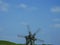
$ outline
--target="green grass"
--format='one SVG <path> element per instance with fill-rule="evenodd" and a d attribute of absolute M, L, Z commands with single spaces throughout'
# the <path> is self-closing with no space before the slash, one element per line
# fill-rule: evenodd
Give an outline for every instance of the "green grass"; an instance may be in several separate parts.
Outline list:
<path fill-rule="evenodd" d="M 16 45 L 16 43 L 10 42 L 8 41 L 0 40 L 0 45 Z"/>
<path fill-rule="evenodd" d="M 17 44 L 13 42 L 2 40 L 0 40 L 0 45 L 26 45 L 24 44 Z M 44 45 L 53 45 L 51 44 L 41 44 Z"/>
<path fill-rule="evenodd" d="M 13 42 L 8 41 L 0 40 L 0 45 L 25 45 L 23 44 L 17 44 Z"/>

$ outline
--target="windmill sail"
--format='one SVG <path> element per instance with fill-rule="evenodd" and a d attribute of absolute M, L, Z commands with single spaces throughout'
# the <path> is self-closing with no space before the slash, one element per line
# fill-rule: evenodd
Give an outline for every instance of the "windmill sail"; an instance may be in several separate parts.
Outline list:
<path fill-rule="evenodd" d="M 25 38 L 25 36 L 19 35 L 17 35 L 18 37 Z"/>
<path fill-rule="evenodd" d="M 28 44 L 33 45 L 34 45 L 36 40 L 41 42 L 45 42 L 42 40 L 38 39 L 35 37 L 36 35 L 40 30 L 40 28 L 34 33 L 32 35 L 31 29 L 30 31 L 30 27 L 31 26 L 27 25 L 28 33 L 29 34 L 25 36 L 19 35 L 17 36 L 20 37 L 25 38 L 26 42 L 26 45 L 30 45 Z"/>
<path fill-rule="evenodd" d="M 27 27 L 29 35 L 32 35 L 30 28 L 30 26 L 28 24 Z"/>
<path fill-rule="evenodd" d="M 34 36 L 40 31 L 40 27 L 33 35 Z"/>

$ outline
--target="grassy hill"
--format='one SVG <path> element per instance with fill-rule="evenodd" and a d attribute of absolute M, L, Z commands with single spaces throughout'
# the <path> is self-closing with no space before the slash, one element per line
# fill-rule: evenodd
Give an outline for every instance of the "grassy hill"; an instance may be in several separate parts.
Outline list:
<path fill-rule="evenodd" d="M 10 42 L 8 41 L 0 40 L 0 45 L 16 45 L 16 43 Z"/>
<path fill-rule="evenodd" d="M 13 42 L 8 41 L 0 40 L 0 45 L 25 45 L 23 44 L 17 44 Z"/>
<path fill-rule="evenodd" d="M 26 45 L 24 44 L 17 44 L 13 42 L 8 41 L 0 40 L 0 45 Z M 41 44 L 44 45 L 53 45 L 51 44 Z M 40 45 L 40 44 L 39 43 L 39 45 Z"/>

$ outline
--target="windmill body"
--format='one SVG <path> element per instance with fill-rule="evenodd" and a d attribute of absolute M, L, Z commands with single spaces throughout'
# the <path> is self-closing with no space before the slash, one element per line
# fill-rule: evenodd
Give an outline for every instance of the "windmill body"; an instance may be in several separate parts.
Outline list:
<path fill-rule="evenodd" d="M 26 41 L 26 45 L 34 45 L 36 40 L 39 40 L 35 37 L 36 35 L 36 33 L 38 33 L 40 29 L 38 30 L 33 34 L 31 33 L 30 28 L 27 24 L 27 27 L 29 32 L 27 36 L 24 36 L 25 39 Z M 23 37 L 23 36 L 19 35 L 17 36 L 19 37 Z"/>

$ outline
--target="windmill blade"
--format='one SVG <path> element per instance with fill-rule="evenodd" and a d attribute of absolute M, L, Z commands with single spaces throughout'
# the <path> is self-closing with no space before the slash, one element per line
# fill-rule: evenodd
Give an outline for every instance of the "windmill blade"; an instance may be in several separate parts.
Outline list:
<path fill-rule="evenodd" d="M 21 38 L 25 38 L 25 36 L 20 35 L 16 35 L 20 38 L 21 36 Z"/>
<path fill-rule="evenodd" d="M 30 26 L 28 24 L 27 27 L 29 34 L 32 34 L 30 28 Z"/>
<path fill-rule="evenodd" d="M 39 39 L 36 40 L 43 43 L 46 41 Z"/>
<path fill-rule="evenodd" d="M 38 30 L 32 35 L 35 36 L 40 30 L 40 28 L 38 28 Z"/>
<path fill-rule="evenodd" d="M 27 25 L 28 32 L 31 32 L 30 27 L 31 26 Z"/>

